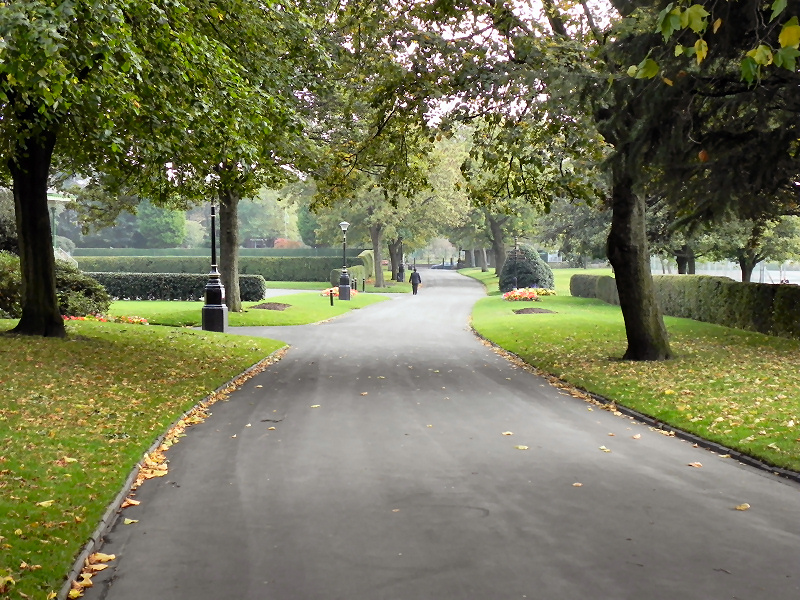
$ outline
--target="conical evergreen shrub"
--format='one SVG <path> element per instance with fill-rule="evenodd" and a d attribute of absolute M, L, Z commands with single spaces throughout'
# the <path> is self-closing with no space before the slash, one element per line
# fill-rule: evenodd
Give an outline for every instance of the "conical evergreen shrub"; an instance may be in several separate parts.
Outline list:
<path fill-rule="evenodd" d="M 517 249 L 509 252 L 500 275 L 499 282 L 500 291 L 504 293 L 514 288 L 514 277 L 516 277 L 516 288 L 537 288 L 554 289 L 554 280 L 552 270 L 541 258 L 538 253 L 528 246 L 521 246 Z"/>

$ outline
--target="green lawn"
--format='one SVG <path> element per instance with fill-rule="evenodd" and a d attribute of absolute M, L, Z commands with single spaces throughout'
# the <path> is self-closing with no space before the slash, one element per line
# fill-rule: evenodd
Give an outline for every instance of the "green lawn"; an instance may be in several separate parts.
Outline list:
<path fill-rule="evenodd" d="M 781 467 L 800 470 L 800 358 L 800 342 L 683 319 L 665 317 L 676 359 L 664 362 L 635 362 L 619 360 L 626 348 L 625 331 L 620 309 L 597 300 L 558 295 L 542 298 L 541 302 L 508 302 L 497 296 L 481 300 L 473 311 L 473 326 L 478 333 L 532 365 L 580 388 L 598 394 L 679 428 L 736 449 Z M 513 310 L 527 307 L 542 308 L 555 311 L 551 314 L 515 314 Z"/>
<path fill-rule="evenodd" d="M 1 598 L 32 598 L 43 600 L 58 588 L 79 551 L 120 489 L 135 463 L 172 421 L 220 386 L 283 346 L 284 342 L 176 328 L 70 320 L 67 340 L 3 334 L 0 351 L 0 508 L 0 589 Z M 10 330 L 16 322 L 0 319 L 0 333 Z"/>
<path fill-rule="evenodd" d="M 386 300 L 385 295 L 357 293 L 352 296 L 350 301 L 340 301 L 334 297 L 334 306 L 330 305 L 330 298 L 312 292 L 285 295 L 256 302 L 243 303 L 243 313 L 229 313 L 229 326 L 242 326 L 302 325 L 325 320 L 368 305 Z M 169 301 L 117 301 L 111 304 L 109 312 L 110 316 L 136 316 L 146 318 L 150 324 L 164 325 L 180 327 L 197 327 L 201 325 L 203 302 Z M 289 304 L 285 310 L 257 309 L 252 307 L 265 303 L 274 304 Z"/>

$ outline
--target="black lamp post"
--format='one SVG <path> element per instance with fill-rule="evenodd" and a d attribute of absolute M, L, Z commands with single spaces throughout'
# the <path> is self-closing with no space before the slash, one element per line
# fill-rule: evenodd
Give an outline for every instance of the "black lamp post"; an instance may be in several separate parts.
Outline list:
<path fill-rule="evenodd" d="M 344 221 L 339 224 L 343 234 L 343 267 L 341 273 L 339 285 L 339 300 L 350 300 L 350 290 L 351 292 L 350 279 L 346 265 L 346 233 L 349 226 L 348 222 Z"/>
<path fill-rule="evenodd" d="M 228 310 L 225 304 L 225 290 L 220 279 L 220 274 L 217 268 L 216 244 L 215 207 L 212 201 L 211 206 L 211 268 L 208 281 L 205 287 L 205 304 L 202 309 L 202 331 L 225 332 L 228 321 Z"/>

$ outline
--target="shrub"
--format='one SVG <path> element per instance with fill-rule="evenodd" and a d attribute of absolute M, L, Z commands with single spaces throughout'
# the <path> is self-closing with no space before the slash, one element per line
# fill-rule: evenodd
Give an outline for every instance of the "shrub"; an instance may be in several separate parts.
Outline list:
<path fill-rule="evenodd" d="M 590 298 L 597 298 L 597 280 L 598 276 L 585 274 L 575 274 L 570 279 L 570 294 L 575 297 Z"/>
<path fill-rule="evenodd" d="M 75 267 L 63 261 L 55 260 L 56 292 L 61 314 L 72 316 L 85 316 L 91 314 L 102 314 L 107 312 L 111 302 L 111 298 L 104 287 L 95 279 L 79 270 Z"/>
<path fill-rule="evenodd" d="M 208 274 L 165 273 L 109 273 L 99 272 L 90 274 L 103 284 L 111 296 L 117 299 L 136 300 L 185 300 L 194 301 L 203 299 L 205 287 L 208 281 Z M 240 275 L 239 280 L 241 301 L 257 301 L 265 298 L 266 282 L 261 275 Z"/>
<path fill-rule="evenodd" d="M 552 271 L 537 253 L 525 245 L 515 251 L 511 251 L 503 266 L 499 280 L 499 287 L 501 292 L 506 292 L 514 288 L 514 279 L 516 276 L 516 286 L 524 288 L 543 288 L 550 289 L 554 288 L 554 280 Z"/>
<path fill-rule="evenodd" d="M 7 251 L 0 251 L 0 318 L 18 318 L 21 314 L 21 276 L 19 264 L 19 257 Z"/>
<path fill-rule="evenodd" d="M 59 260 L 55 260 L 56 293 L 61 315 L 82 316 L 106 312 L 112 299 L 100 283 L 71 265 Z M 0 252 L 0 310 L 6 318 L 20 318 L 22 313 L 21 302 L 22 291 L 19 257 L 5 252 Z"/>
<path fill-rule="evenodd" d="M 656 299 L 663 314 L 785 337 L 800 338 L 800 287 L 792 285 L 737 282 L 725 277 L 688 275 L 658 275 L 653 277 Z M 573 296 L 594 297 L 613 304 L 619 304 L 614 279 L 606 276 L 574 275 L 570 281 L 570 290 Z"/>

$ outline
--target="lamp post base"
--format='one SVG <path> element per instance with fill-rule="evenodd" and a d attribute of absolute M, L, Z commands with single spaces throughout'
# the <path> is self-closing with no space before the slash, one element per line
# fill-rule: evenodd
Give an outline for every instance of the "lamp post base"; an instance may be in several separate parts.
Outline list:
<path fill-rule="evenodd" d="M 228 325 L 228 309 L 226 305 L 205 305 L 202 309 L 202 330 L 207 331 L 225 333 Z"/>
<path fill-rule="evenodd" d="M 351 288 L 350 283 L 351 281 L 346 269 L 343 269 L 340 277 L 339 288 L 339 300 L 345 300 L 349 301 L 351 298 Z"/>

